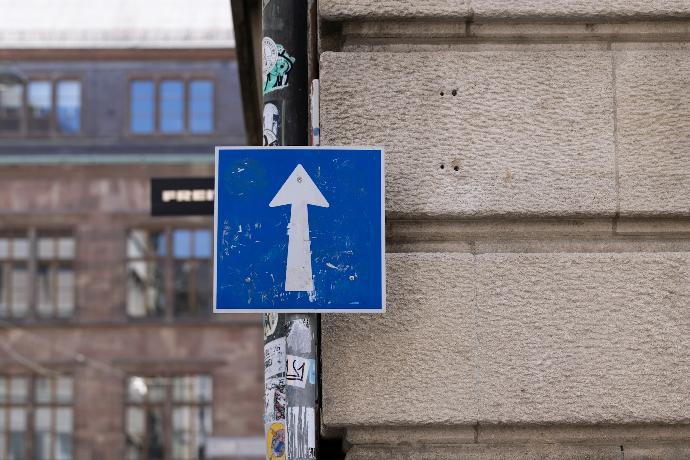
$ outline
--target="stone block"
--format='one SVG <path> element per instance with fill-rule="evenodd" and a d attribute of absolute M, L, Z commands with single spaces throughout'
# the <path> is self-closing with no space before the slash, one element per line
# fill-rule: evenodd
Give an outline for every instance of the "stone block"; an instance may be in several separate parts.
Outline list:
<path fill-rule="evenodd" d="M 690 255 L 686 253 L 637 254 L 490 254 L 478 256 L 477 298 L 480 348 L 478 352 L 480 422 L 525 424 L 534 423 L 596 424 L 601 423 L 686 423 L 690 415 L 690 364 L 687 359 L 690 354 L 690 316 L 687 311 L 690 300 Z"/>
<path fill-rule="evenodd" d="M 637 19 L 674 19 L 690 17 L 690 3 L 684 0 L 653 1 L 643 0 L 603 0 L 595 2 L 580 0 L 429 0 L 422 1 L 406 0 L 323 0 L 319 3 L 320 15 L 328 20 L 344 20 L 372 18 L 439 18 L 470 19 L 474 21 L 491 20 L 524 20 L 567 19 L 574 20 Z"/>
<path fill-rule="evenodd" d="M 650 216 L 659 215 L 690 216 L 690 55 L 687 50 L 660 50 L 620 51 L 615 53 L 618 148 L 621 215 Z"/>
<path fill-rule="evenodd" d="M 690 425 L 686 424 L 615 424 L 601 425 L 546 424 L 520 425 L 484 424 L 479 426 L 477 430 L 477 439 L 479 443 L 491 445 L 496 444 L 544 443 L 551 444 L 596 444 L 623 445 L 627 447 L 628 443 L 656 445 L 666 445 L 672 443 L 683 443 L 690 438 Z"/>
<path fill-rule="evenodd" d="M 657 1 L 639 0 L 600 0 L 595 2 L 582 0 L 469 0 L 474 21 L 505 19 L 537 20 L 542 19 L 628 19 L 655 19 L 684 18 L 690 16 L 690 3 L 684 0 Z"/>
<path fill-rule="evenodd" d="M 381 427 L 371 426 L 358 427 L 354 426 L 346 428 L 346 441 L 353 445 L 362 444 L 441 444 L 474 443 L 477 437 L 476 426 L 464 425 L 445 426 L 433 425 L 418 425 L 416 426 L 385 426 Z"/>
<path fill-rule="evenodd" d="M 686 311 L 690 301 L 690 253 L 485 254 L 476 256 L 459 253 L 404 253 L 387 255 L 388 311 L 382 315 L 325 315 L 323 322 L 323 366 L 324 424 L 331 427 L 411 425 L 538 424 L 570 425 L 643 424 L 683 424 L 690 418 L 690 362 L 690 316 Z M 435 434 L 421 433 L 423 439 L 433 439 Z M 567 433 L 554 438 L 569 440 Z"/>
<path fill-rule="evenodd" d="M 423 1 L 407 0 L 323 0 L 319 2 L 319 13 L 323 18 L 331 20 L 338 20 L 359 18 L 363 19 L 380 18 L 409 18 L 432 17 L 464 18 L 469 16 L 468 0 L 427 0 Z"/>
<path fill-rule="evenodd" d="M 326 425 L 341 426 L 432 423 L 474 423 L 477 415 L 474 360 L 476 349 L 474 330 L 474 291 L 473 287 L 474 269 L 471 254 L 387 254 L 387 310 L 385 314 L 323 315 L 322 324 L 323 404 L 323 420 Z"/>
<path fill-rule="evenodd" d="M 458 218 L 500 216 L 612 216 L 615 212 L 615 178 L 612 73 L 611 55 L 605 52 L 528 51 L 510 52 L 324 53 L 321 59 L 321 131 L 323 145 L 375 145 L 384 147 L 386 155 L 386 209 L 390 216 L 425 216 Z"/>
<path fill-rule="evenodd" d="M 368 446 L 356 446 L 349 451 L 346 460 L 456 460 L 502 460 L 506 459 L 527 460 L 621 460 L 621 454 L 619 446 L 559 445 L 536 444 L 516 445 L 502 445 L 492 446 L 477 444 L 461 444 L 453 446 L 446 446 L 426 445 L 421 447 L 401 446 L 391 448 Z"/>
<path fill-rule="evenodd" d="M 642 446 L 638 445 L 624 445 L 624 460 L 646 460 L 669 459 L 686 459 L 690 458 L 690 447 L 686 441 L 680 444 L 655 444 Z"/>

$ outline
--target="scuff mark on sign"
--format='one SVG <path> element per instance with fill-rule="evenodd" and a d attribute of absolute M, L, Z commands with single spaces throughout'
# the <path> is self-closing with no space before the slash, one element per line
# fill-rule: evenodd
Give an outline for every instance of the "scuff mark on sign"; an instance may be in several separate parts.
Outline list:
<path fill-rule="evenodd" d="M 230 234 L 230 228 L 229 221 L 226 219 L 223 224 L 222 236 L 221 241 L 222 241 L 221 260 L 222 260 L 224 255 L 229 255 L 229 247 L 228 249 L 229 243 L 228 238 Z"/>
<path fill-rule="evenodd" d="M 338 264 L 337 266 L 329 262 L 326 262 L 326 266 L 329 268 L 334 269 L 338 271 L 342 272 L 346 271 L 351 268 L 349 265 L 343 264 Z"/>

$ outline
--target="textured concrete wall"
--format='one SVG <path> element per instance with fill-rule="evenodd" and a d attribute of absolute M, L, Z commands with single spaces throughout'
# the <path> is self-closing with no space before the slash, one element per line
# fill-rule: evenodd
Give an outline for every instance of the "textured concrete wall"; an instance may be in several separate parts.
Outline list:
<path fill-rule="evenodd" d="M 690 168 L 688 153 L 690 149 L 690 53 L 686 50 L 634 50 L 616 53 L 616 90 L 620 179 L 620 210 L 622 215 L 690 215 Z"/>
<path fill-rule="evenodd" d="M 440 18 L 507 19 L 545 19 L 566 18 L 589 19 L 598 18 L 602 19 L 621 18 L 665 18 L 690 17 L 690 4 L 685 0 L 655 1 L 651 0 L 608 0 L 595 2 L 582 0 L 437 0 L 420 1 L 410 0 L 321 0 L 319 3 L 321 16 L 330 20 L 379 17 L 391 17 L 411 19 L 416 18 Z"/>
<path fill-rule="evenodd" d="M 343 315 L 330 317 L 323 329 L 323 352 L 325 423 L 343 425 L 516 423 L 633 423 L 682 422 L 690 420 L 690 361 L 690 317 L 685 308 L 690 302 L 690 253 L 620 254 L 506 254 L 411 253 L 387 255 L 389 311 L 384 315 Z"/>
<path fill-rule="evenodd" d="M 321 136 L 325 145 L 381 145 L 386 149 L 387 311 L 384 315 L 325 315 L 323 322 L 323 424 L 328 433 L 344 432 L 352 446 L 347 459 L 564 458 L 687 458 L 690 454 L 690 360 L 690 30 L 690 1 L 593 2 L 482 0 L 415 2 L 399 1 L 323 0 L 319 9 L 326 22 L 321 35 Z"/>
<path fill-rule="evenodd" d="M 395 215 L 458 216 L 470 217 L 492 215 L 613 215 L 615 211 L 615 166 L 614 157 L 612 60 L 608 53 L 538 52 L 425 52 L 421 53 L 325 53 L 321 56 L 322 78 L 322 143 L 332 145 L 383 145 L 386 150 L 386 209 Z"/>

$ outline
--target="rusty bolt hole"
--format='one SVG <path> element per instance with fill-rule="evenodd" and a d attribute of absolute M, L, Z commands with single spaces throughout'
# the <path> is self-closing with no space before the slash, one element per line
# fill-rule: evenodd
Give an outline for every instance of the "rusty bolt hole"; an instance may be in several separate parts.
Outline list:
<path fill-rule="evenodd" d="M 458 91 L 455 89 L 454 88 L 451 92 L 452 96 L 457 96 Z M 439 93 L 442 98 L 445 94 L 444 90 Z"/>
<path fill-rule="evenodd" d="M 460 166 L 457 165 L 453 166 L 453 170 L 457 172 L 458 170 L 459 172 L 459 167 Z M 445 164 L 440 164 L 440 169 L 445 169 Z"/>

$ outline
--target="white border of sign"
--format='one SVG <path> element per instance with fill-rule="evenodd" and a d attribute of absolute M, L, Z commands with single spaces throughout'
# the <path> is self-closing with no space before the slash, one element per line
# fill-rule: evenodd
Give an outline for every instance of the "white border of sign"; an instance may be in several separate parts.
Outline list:
<path fill-rule="evenodd" d="M 370 313 L 374 314 L 386 312 L 386 264 L 385 255 L 386 251 L 385 242 L 385 152 L 383 147 L 359 146 L 277 146 L 269 147 L 247 146 L 216 146 L 215 150 L 214 179 L 215 189 L 214 204 L 214 230 L 213 273 L 213 313 Z M 381 309 L 374 310 L 370 309 L 323 309 L 319 308 L 307 309 L 296 308 L 292 309 L 265 309 L 261 308 L 251 309 L 217 309 L 216 301 L 217 271 L 217 235 L 218 201 L 217 197 L 218 183 L 218 163 L 220 150 L 268 150 L 365 150 L 381 150 L 380 166 L 381 176 L 380 180 L 381 186 L 381 269 L 382 291 L 381 295 L 382 303 Z"/>

